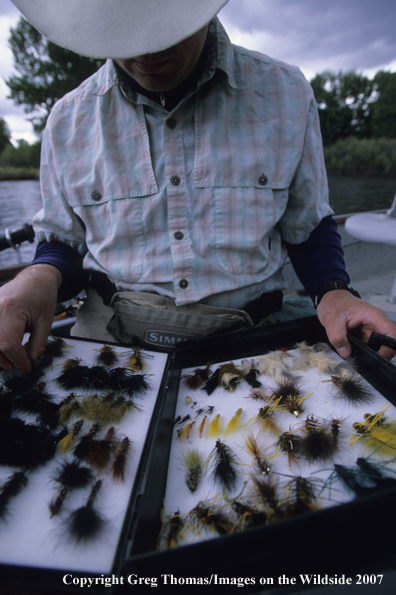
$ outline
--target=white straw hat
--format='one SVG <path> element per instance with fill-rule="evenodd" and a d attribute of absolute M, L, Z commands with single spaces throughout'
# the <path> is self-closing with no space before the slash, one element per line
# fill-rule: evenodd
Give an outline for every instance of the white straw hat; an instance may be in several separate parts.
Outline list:
<path fill-rule="evenodd" d="M 208 23 L 228 0 L 12 0 L 28 21 L 46 37 L 57 44 L 85 56 L 100 58 L 127 58 L 160 51 L 172 46 L 192 35 Z"/>

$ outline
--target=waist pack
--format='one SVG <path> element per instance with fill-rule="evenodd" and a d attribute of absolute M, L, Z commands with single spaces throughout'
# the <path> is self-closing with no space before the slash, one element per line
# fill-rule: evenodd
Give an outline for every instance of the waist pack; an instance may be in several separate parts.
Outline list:
<path fill-rule="evenodd" d="M 107 325 L 107 329 L 120 343 L 128 345 L 139 345 L 169 351 L 179 342 L 205 336 L 254 326 L 261 320 L 267 318 L 272 312 L 281 307 L 282 299 L 282 292 L 277 292 L 276 304 L 273 299 L 274 294 L 265 295 L 251 303 L 251 314 L 244 310 L 214 307 L 199 303 L 176 306 L 173 299 L 163 296 L 142 292 L 117 292 L 111 300 L 110 304 L 115 312 Z M 264 301 L 268 303 L 264 308 Z"/>

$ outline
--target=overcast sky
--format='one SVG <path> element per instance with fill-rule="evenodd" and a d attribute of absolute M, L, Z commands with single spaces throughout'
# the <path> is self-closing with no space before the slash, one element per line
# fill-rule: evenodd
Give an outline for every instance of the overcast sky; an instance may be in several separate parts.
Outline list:
<path fill-rule="evenodd" d="M 230 0 L 220 13 L 220 17 L 233 42 L 264 53 L 300 67 L 308 79 L 325 70 L 344 71 L 352 69 L 371 77 L 380 69 L 396 71 L 396 0 Z M 0 116 L 6 120 L 12 132 L 13 141 L 23 137 L 30 142 L 36 140 L 22 107 L 15 106 L 11 100 L 7 99 L 8 89 L 3 80 L 13 73 L 13 61 L 11 52 L 8 47 L 9 28 L 18 22 L 19 12 L 9 0 L 0 0 Z"/>

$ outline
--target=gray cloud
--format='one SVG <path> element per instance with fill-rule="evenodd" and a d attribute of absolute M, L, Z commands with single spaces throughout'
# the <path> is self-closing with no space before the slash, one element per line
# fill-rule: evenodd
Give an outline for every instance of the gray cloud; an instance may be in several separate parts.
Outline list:
<path fill-rule="evenodd" d="M 281 59 L 304 66 L 320 72 L 320 62 L 326 68 L 346 70 L 351 69 L 363 70 L 381 68 L 396 60 L 396 3 L 392 0 L 329 0 L 325 2 L 320 0 L 245 0 L 230 0 L 220 14 L 222 22 L 233 31 L 237 29 L 242 33 L 252 35 L 256 44 L 262 46 L 253 48 Z M 259 41 L 262 32 L 262 42 Z"/>
<path fill-rule="evenodd" d="M 300 66 L 308 78 L 327 69 L 338 70 L 376 71 L 388 67 L 392 63 L 396 69 L 396 0 L 230 0 L 219 14 L 233 41 L 293 64 Z M 22 108 L 5 99 L 8 90 L 3 82 L 0 86 L 0 116 L 13 123 L 13 130 L 21 130 L 25 119 L 27 132 L 32 129 Z M 9 77 L 12 71 L 12 57 L 7 45 L 7 34 L 3 25 L 0 37 L 0 78 Z M 9 0 L 0 0 L 0 20 L 17 23 L 19 12 Z"/>

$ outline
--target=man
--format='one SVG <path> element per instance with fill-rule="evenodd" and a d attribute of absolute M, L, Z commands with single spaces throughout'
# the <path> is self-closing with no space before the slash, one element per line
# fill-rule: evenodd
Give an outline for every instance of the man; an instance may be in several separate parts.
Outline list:
<path fill-rule="evenodd" d="M 351 352 L 346 333 L 357 328 L 365 341 L 372 330 L 396 337 L 396 329 L 383 312 L 357 298 L 344 268 L 341 247 L 329 206 L 317 111 L 312 91 L 298 69 L 256 53 L 232 46 L 219 21 L 214 17 L 225 1 L 111 2 L 87 0 L 65 3 L 52 0 L 14 0 L 16 4 L 37 27 L 52 40 L 81 53 L 98 57 L 113 56 L 99 72 L 54 106 L 43 139 L 41 181 L 44 207 L 34 221 L 40 244 L 33 265 L 0 291 L 0 365 L 28 371 L 43 349 L 50 328 L 59 290 L 78 289 L 81 267 L 91 272 L 88 304 L 80 310 L 78 334 L 101 340 L 135 338 L 135 330 L 142 322 L 144 339 L 153 320 L 161 330 L 171 319 L 178 336 L 204 334 L 262 322 L 278 306 L 286 249 L 299 276 L 316 303 L 318 316 L 334 346 L 344 358 Z M 31 333 L 27 351 L 20 346 L 25 330 Z M 388 358 L 393 352 L 381 347 L 381 353 Z"/>

